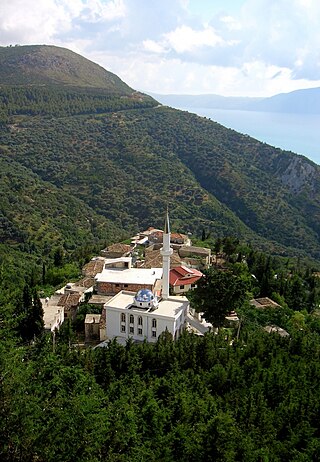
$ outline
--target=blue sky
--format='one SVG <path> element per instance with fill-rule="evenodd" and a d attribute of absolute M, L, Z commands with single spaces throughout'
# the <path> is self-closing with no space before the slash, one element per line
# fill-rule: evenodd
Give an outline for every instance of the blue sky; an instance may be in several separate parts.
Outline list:
<path fill-rule="evenodd" d="M 0 13 L 0 45 L 19 44 L 50 44 L 67 47 L 83 55 L 115 73 L 133 88 L 147 92 L 196 94 L 213 93 L 228 96 L 268 96 L 301 88 L 320 87 L 320 0 L 37 0 L 1 0 Z"/>

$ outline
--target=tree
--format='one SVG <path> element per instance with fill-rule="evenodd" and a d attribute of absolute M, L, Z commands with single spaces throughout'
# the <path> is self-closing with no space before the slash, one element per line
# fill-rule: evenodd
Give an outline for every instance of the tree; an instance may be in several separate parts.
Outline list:
<path fill-rule="evenodd" d="M 43 315 L 43 311 L 42 304 L 38 295 L 35 290 L 32 295 L 29 285 L 26 284 L 24 287 L 22 297 L 18 301 L 16 306 L 17 324 L 17 330 L 22 339 L 27 342 L 32 340 L 34 337 L 38 337 L 43 331 L 44 326 Z"/>
<path fill-rule="evenodd" d="M 244 304 L 248 297 L 249 282 L 233 274 L 232 271 L 220 271 L 213 268 L 204 271 L 204 277 L 200 279 L 197 287 L 187 294 L 192 306 L 198 312 L 203 312 L 206 320 L 218 328 L 223 325 L 225 320 L 225 316 L 231 311 L 236 311 Z"/>

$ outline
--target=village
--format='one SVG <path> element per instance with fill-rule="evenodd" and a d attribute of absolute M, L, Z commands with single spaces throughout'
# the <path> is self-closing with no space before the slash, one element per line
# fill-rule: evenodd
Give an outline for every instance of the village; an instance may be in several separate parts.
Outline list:
<path fill-rule="evenodd" d="M 155 342 L 163 332 L 169 332 L 175 341 L 186 330 L 201 336 L 210 331 L 217 332 L 216 328 L 209 323 L 191 305 L 185 293 L 197 286 L 197 282 L 203 277 L 202 271 L 219 262 L 217 256 L 213 256 L 210 248 L 193 246 L 190 237 L 184 234 L 170 232 L 169 217 L 167 213 L 163 230 L 151 227 L 131 238 L 130 244 L 119 243 L 113 244 L 104 249 L 82 268 L 82 279 L 76 282 L 70 282 L 58 290 L 50 297 L 41 299 L 44 313 L 45 331 L 55 333 L 67 318 L 74 322 L 81 304 L 86 303 L 95 308 L 93 313 L 87 313 L 84 320 L 84 345 L 106 345 L 108 341 L 116 338 L 118 342 L 124 344 L 130 338 L 135 342 Z M 251 300 L 253 306 L 260 308 L 280 306 L 268 298 Z M 236 312 L 232 311 L 225 317 L 226 325 L 235 328 L 239 326 L 239 319 Z"/>

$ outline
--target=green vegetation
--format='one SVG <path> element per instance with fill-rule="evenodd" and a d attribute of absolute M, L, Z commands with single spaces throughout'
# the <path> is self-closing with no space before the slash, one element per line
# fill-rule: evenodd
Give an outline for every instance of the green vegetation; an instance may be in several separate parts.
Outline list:
<path fill-rule="evenodd" d="M 30 215 L 30 208 L 37 212 L 32 202 L 35 190 L 23 191 L 24 183 L 32 181 L 47 203 L 47 215 L 55 219 L 45 225 L 36 220 L 35 229 L 40 230 L 47 226 L 51 239 L 61 240 L 56 234 L 57 221 L 69 222 L 69 235 L 74 233 L 72 209 L 90 242 L 105 237 L 105 241 L 113 240 L 114 232 L 122 234 L 122 239 L 144 227 L 162 225 L 162 213 L 168 202 L 173 225 L 176 230 L 214 238 L 220 236 L 234 235 L 271 253 L 320 259 L 319 248 L 319 168 L 306 158 L 276 149 L 223 127 L 207 119 L 183 112 L 159 106 L 151 97 L 135 92 L 114 75 L 74 53 L 55 47 L 32 46 L 1 48 L 0 94 L 1 106 L 0 148 L 5 197 L 17 197 L 20 213 L 10 207 L 8 200 L 0 206 L 0 223 L 7 234 L 19 242 L 29 241 L 26 233 L 34 235 L 33 227 L 19 221 Z M 55 194 L 70 205 L 57 215 L 57 203 L 48 199 Z M 9 170 L 14 171 L 14 182 L 6 175 Z M 69 241 L 76 241 L 78 237 L 70 237 Z"/>

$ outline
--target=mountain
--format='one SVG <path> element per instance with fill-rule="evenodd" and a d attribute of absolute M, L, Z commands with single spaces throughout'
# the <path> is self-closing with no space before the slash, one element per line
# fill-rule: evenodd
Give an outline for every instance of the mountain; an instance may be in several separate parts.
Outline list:
<path fill-rule="evenodd" d="M 111 93 L 126 95 L 132 94 L 133 90 L 121 80 L 118 76 L 107 71 L 101 67 L 78 54 L 66 49 L 52 46 L 35 45 L 37 46 L 30 46 L 0 47 L 0 85 L 58 85 L 104 89 Z"/>
<path fill-rule="evenodd" d="M 181 95 L 171 94 L 167 95 L 155 94 L 151 95 L 163 104 L 173 107 L 179 108 L 183 107 L 194 108 L 208 108 L 253 111 L 262 112 L 274 112 L 300 114 L 320 114 L 320 88 L 313 88 L 311 89 L 298 90 L 288 93 L 284 93 L 266 98 L 242 97 L 226 97 L 213 94 L 201 95 Z"/>
<path fill-rule="evenodd" d="M 229 97 L 213 94 L 188 95 L 182 94 L 162 94 L 150 93 L 154 98 L 165 105 L 178 108 L 184 107 L 191 108 L 207 108 L 239 110 L 249 107 L 256 102 L 263 100 L 265 98 L 236 97 Z"/>
<path fill-rule="evenodd" d="M 63 245 L 67 249 L 92 242 L 115 240 L 149 226 L 162 226 L 164 211 L 168 203 L 173 229 L 200 236 L 203 229 L 215 236 L 235 235 L 271 253 L 320 259 L 320 171 L 318 166 L 304 157 L 279 150 L 196 115 L 162 106 L 152 97 L 134 91 L 95 64 L 68 50 L 45 46 L 27 47 L 20 46 L 0 50 L 0 116 L 1 192 L 2 240 L 19 248 L 31 245 L 32 251 L 41 254 L 51 246 Z M 87 88 L 84 76 L 96 73 L 102 76 L 91 81 Z M 29 78 L 24 86 L 22 74 Z M 74 75 L 69 69 L 77 69 Z"/>

